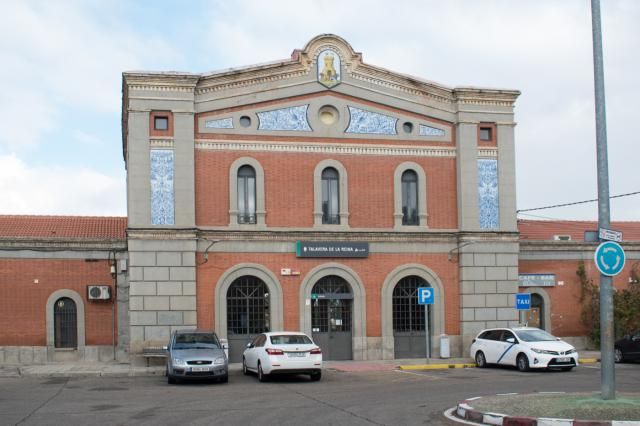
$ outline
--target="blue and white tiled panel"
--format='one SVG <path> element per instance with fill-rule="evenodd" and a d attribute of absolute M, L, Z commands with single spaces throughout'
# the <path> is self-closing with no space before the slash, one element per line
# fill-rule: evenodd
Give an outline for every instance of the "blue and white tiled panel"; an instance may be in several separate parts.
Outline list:
<path fill-rule="evenodd" d="M 210 129 L 232 129 L 234 128 L 233 123 L 233 119 L 231 118 L 224 118 L 222 119 L 218 119 L 206 120 L 205 123 L 205 128 Z"/>
<path fill-rule="evenodd" d="M 305 105 L 297 106 L 256 113 L 259 121 L 258 130 L 287 131 L 296 131 L 311 132 L 312 130 L 307 117 L 307 112 L 309 105 Z"/>
<path fill-rule="evenodd" d="M 173 150 L 159 149 L 154 149 L 150 151 L 151 166 L 150 169 L 151 203 L 151 224 L 156 225 L 175 225 L 175 206 L 174 183 L 174 154 Z"/>
<path fill-rule="evenodd" d="M 390 116 L 357 108 L 352 106 L 348 106 L 350 117 L 349 125 L 345 132 L 347 133 L 370 134 L 397 135 L 396 126 L 398 119 Z"/>
<path fill-rule="evenodd" d="M 419 135 L 422 136 L 445 136 L 445 131 L 441 129 L 421 124 L 419 126 Z"/>
<path fill-rule="evenodd" d="M 481 229 L 494 229 L 499 228 L 499 203 L 498 180 L 497 160 L 493 159 L 478 159 L 478 197 L 479 223 Z"/>

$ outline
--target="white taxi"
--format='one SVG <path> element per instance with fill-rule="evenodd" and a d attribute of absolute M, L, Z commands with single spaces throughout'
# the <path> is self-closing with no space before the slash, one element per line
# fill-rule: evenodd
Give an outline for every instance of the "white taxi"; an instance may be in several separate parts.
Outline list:
<path fill-rule="evenodd" d="M 568 372 L 578 365 L 579 356 L 575 348 L 571 345 L 538 328 L 528 327 L 515 327 L 513 328 L 496 328 L 484 330 L 473 340 L 470 350 L 470 354 L 478 367 L 483 368 L 490 364 L 515 366 L 521 371 L 527 371 L 531 369 L 560 369 Z"/>

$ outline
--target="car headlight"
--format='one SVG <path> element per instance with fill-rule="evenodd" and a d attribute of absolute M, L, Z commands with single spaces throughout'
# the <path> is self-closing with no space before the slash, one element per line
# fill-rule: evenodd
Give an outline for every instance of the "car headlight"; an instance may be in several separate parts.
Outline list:
<path fill-rule="evenodd" d="M 567 355 L 571 354 L 576 353 L 576 349 L 571 349 L 565 352 L 566 356 Z"/>
<path fill-rule="evenodd" d="M 545 350 L 533 348 L 531 348 L 532 351 L 539 354 L 557 355 L 559 354 L 555 351 Z"/>
<path fill-rule="evenodd" d="M 186 364 L 187 363 L 183 360 L 178 358 L 174 358 L 173 361 L 173 365 L 178 366 L 185 366 Z"/>
<path fill-rule="evenodd" d="M 221 357 L 220 358 L 216 358 L 214 361 L 214 365 L 223 365 L 225 362 L 225 358 Z"/>

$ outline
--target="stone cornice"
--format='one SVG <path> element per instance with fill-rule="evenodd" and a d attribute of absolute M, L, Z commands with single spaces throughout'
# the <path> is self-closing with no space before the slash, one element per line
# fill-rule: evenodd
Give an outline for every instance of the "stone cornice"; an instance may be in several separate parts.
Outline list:
<path fill-rule="evenodd" d="M 581 241 L 538 241 L 520 240 L 521 252 L 538 252 L 542 253 L 557 252 L 583 252 L 587 251 L 593 254 L 599 243 L 589 243 Z M 640 241 L 633 241 L 629 242 L 622 242 L 621 245 L 626 252 L 640 252 Z"/>
<path fill-rule="evenodd" d="M 521 92 L 516 90 L 479 88 L 467 87 L 458 87 L 453 90 L 453 95 L 458 104 L 465 105 L 487 105 L 509 107 L 513 107 Z"/>
<path fill-rule="evenodd" d="M 252 141 L 248 142 L 204 139 L 196 139 L 196 148 L 205 150 L 234 151 L 257 151 L 301 153 L 318 153 L 339 155 L 344 154 L 395 156 L 441 157 L 452 158 L 456 156 L 456 147 L 438 147 L 387 145 L 345 144 L 299 143 L 282 143 L 262 141 Z"/>

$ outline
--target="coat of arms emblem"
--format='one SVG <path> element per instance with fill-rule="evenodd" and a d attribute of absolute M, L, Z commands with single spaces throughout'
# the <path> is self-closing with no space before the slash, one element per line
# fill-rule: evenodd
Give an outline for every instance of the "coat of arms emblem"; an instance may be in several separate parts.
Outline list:
<path fill-rule="evenodd" d="M 318 82 L 329 88 L 336 86 L 341 80 L 341 64 L 339 55 L 335 51 L 328 49 L 319 52 L 317 63 L 317 74 Z"/>

